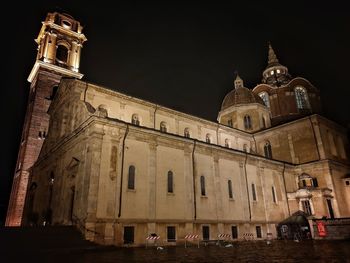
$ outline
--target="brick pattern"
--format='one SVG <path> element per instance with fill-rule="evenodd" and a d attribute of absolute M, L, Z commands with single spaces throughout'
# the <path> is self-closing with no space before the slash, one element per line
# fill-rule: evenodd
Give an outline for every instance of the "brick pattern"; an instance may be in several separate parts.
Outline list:
<path fill-rule="evenodd" d="M 30 169 L 38 158 L 44 139 L 43 132 L 48 133 L 49 117 L 47 111 L 51 102 L 52 91 L 53 87 L 58 85 L 61 79 L 61 76 L 55 73 L 49 72 L 44 70 L 40 70 L 36 78 L 32 83 L 28 100 L 27 110 L 23 127 L 21 143 L 18 155 L 16 167 L 10 198 L 6 221 L 6 226 L 20 226 L 22 222 L 22 217 L 30 174 Z"/>
<path fill-rule="evenodd" d="M 312 225 L 314 233 L 314 238 L 317 239 L 349 239 L 350 237 L 350 218 L 337 218 L 335 219 L 326 219 L 324 220 L 320 219 L 316 219 L 312 220 Z M 317 223 L 318 222 L 323 222 L 326 230 L 327 235 L 324 237 L 320 237 L 318 232 Z"/>

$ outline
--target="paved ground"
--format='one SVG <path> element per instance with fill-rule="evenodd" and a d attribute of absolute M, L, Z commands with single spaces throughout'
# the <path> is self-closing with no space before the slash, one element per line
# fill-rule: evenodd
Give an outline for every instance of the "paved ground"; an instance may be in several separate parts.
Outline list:
<path fill-rule="evenodd" d="M 15 262 L 61 262 L 65 263 L 72 262 L 86 263 L 123 262 L 186 262 L 190 263 L 209 262 L 323 262 L 331 263 L 338 262 L 350 262 L 350 240 L 346 241 L 313 241 L 311 240 L 298 242 L 290 241 L 273 241 L 269 246 L 265 241 L 253 242 L 235 242 L 232 247 L 226 247 L 214 245 L 197 247 L 193 246 L 186 249 L 182 246 L 159 249 L 155 247 L 145 248 L 119 248 L 99 246 L 82 239 L 80 233 L 74 229 L 69 227 L 54 227 L 56 228 L 34 229 L 29 228 L 13 229 L 4 228 L 0 229 L 0 263 Z"/>

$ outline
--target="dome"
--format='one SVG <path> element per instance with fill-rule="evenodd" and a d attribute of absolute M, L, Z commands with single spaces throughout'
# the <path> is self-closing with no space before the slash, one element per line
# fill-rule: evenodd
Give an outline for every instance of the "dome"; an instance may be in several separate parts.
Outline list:
<path fill-rule="evenodd" d="M 227 109 L 231 106 L 242 104 L 257 103 L 259 103 L 265 106 L 264 102 L 263 101 L 259 96 L 255 94 L 249 89 L 244 87 L 240 87 L 233 90 L 228 93 L 225 97 L 222 104 L 221 110 Z"/>

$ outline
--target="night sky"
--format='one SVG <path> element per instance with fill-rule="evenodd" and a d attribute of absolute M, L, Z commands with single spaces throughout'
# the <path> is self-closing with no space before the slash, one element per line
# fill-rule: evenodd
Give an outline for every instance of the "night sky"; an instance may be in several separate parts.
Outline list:
<path fill-rule="evenodd" d="M 1 134 L 2 142 L 0 164 L 0 225 L 4 219 L 9 196 L 25 112 L 29 86 L 26 80 L 35 61 L 37 45 L 34 41 L 48 12 L 58 10 L 68 13 L 81 22 L 84 27 L 83 31 L 88 39 L 82 51 L 80 68 L 85 80 L 143 99 L 194 115 L 215 121 L 224 96 L 232 89 L 234 72 L 237 70 L 248 88 L 252 88 L 261 81 L 261 75 L 267 64 L 267 44 L 270 40 L 282 65 L 288 66 L 291 75 L 304 77 L 320 90 L 324 116 L 350 127 L 350 87 L 349 83 L 350 41 L 350 16 L 345 4 L 336 4 L 337 1 L 327 2 L 327 5 L 316 2 L 314 4 L 295 1 L 261 1 L 257 4 L 242 1 L 231 4 L 219 4 L 215 1 L 193 4 L 163 1 L 159 3 L 129 4 L 115 2 L 116 7 L 102 1 L 47 1 L 22 1 L 12 1 L 11 8 L 2 8 L 1 24 L 2 34 L 2 62 L 1 109 L 2 117 Z"/>

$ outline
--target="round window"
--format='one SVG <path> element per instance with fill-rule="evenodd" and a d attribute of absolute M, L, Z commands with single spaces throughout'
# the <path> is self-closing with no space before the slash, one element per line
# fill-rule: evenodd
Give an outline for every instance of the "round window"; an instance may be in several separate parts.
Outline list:
<path fill-rule="evenodd" d="M 69 29 L 71 28 L 71 22 L 70 22 L 66 20 L 62 20 L 62 26 Z"/>

